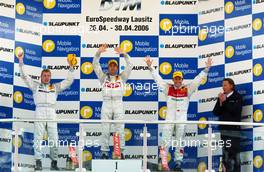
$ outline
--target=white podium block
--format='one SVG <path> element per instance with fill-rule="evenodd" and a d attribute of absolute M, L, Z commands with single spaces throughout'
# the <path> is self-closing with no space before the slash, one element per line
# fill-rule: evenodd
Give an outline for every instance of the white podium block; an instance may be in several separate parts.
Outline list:
<path fill-rule="evenodd" d="M 142 160 L 92 160 L 92 172 L 142 172 Z"/>

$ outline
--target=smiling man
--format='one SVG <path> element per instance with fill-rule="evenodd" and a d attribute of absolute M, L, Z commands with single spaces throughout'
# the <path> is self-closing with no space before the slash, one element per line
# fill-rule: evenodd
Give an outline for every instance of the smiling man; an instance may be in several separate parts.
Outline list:
<path fill-rule="evenodd" d="M 124 52 L 121 48 L 117 47 L 115 50 L 117 54 L 123 54 L 126 62 L 126 68 L 122 73 L 118 74 L 118 62 L 113 59 L 108 61 L 108 72 L 106 73 L 103 72 L 100 63 L 100 55 L 108 49 L 106 44 L 100 47 L 97 52 L 93 60 L 94 70 L 97 76 L 100 81 L 102 87 L 103 101 L 101 112 L 101 119 L 106 120 L 112 120 L 110 119 L 118 120 L 122 120 L 124 116 L 123 103 L 123 98 L 124 88 L 125 84 L 129 77 L 133 67 L 132 63 L 131 63 L 129 55 Z M 110 125 L 109 123 L 102 123 L 102 139 L 101 143 L 102 159 L 109 159 L 109 151 Z M 120 139 L 121 152 L 123 152 L 125 147 L 124 128 L 124 124 L 114 124 L 115 133 L 117 133 Z M 121 154 L 123 158 L 123 154 L 121 153 Z"/>
<path fill-rule="evenodd" d="M 172 79 L 173 83 L 171 84 L 163 81 L 163 80 L 160 76 L 157 71 L 152 68 L 152 62 L 154 61 L 149 58 L 151 57 L 146 57 L 145 60 L 146 63 L 149 68 L 154 79 L 157 83 L 161 91 L 165 94 L 167 101 L 167 112 L 165 120 L 174 121 L 187 121 L 187 113 L 189 104 L 189 100 L 191 96 L 197 89 L 203 80 L 206 79 L 209 70 L 212 64 L 212 59 L 209 57 L 206 63 L 206 68 L 197 76 L 194 79 L 191 83 L 186 85 L 182 83 L 184 77 L 182 71 L 174 71 Z M 162 143 L 160 149 L 161 165 L 164 171 L 170 171 L 167 160 L 167 153 L 170 146 L 172 142 L 172 138 L 174 127 L 176 132 L 175 135 L 175 141 L 180 142 L 183 138 L 185 130 L 185 124 L 179 124 L 175 125 L 171 124 L 165 124 L 162 133 Z M 179 144 L 177 144 L 175 152 L 175 158 L 176 166 L 173 168 L 178 171 L 181 171 L 181 164 L 183 160 L 184 148 L 179 146 Z"/>
<path fill-rule="evenodd" d="M 36 106 L 35 115 L 35 119 L 41 119 L 56 120 L 56 115 L 55 108 L 58 94 L 68 88 L 72 84 L 74 79 L 73 72 L 73 66 L 72 61 L 68 60 L 68 65 L 69 63 L 70 69 L 67 78 L 61 82 L 55 84 L 51 83 L 51 70 L 47 69 L 42 70 L 41 75 L 41 80 L 40 82 L 32 80 L 32 78 L 26 74 L 23 59 L 24 55 L 21 51 L 18 55 L 20 72 L 21 73 L 21 77 L 28 87 L 33 93 L 34 102 Z M 42 155 L 42 150 L 41 150 L 43 138 L 46 130 L 50 141 L 54 143 L 50 150 L 51 164 L 51 170 L 59 170 L 57 165 L 58 151 L 58 137 L 57 122 L 34 122 L 34 148 L 36 163 L 35 170 L 42 170 L 42 161 L 41 163 Z"/>

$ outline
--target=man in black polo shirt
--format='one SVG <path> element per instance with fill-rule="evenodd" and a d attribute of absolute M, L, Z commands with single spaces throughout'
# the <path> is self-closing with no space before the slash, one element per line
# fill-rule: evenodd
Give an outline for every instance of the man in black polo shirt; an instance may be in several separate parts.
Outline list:
<path fill-rule="evenodd" d="M 218 100 L 214 108 L 213 113 L 218 116 L 219 116 L 219 121 L 223 121 L 240 122 L 241 120 L 241 115 L 243 103 L 241 95 L 235 90 L 235 84 L 233 80 L 229 78 L 225 78 L 222 85 L 223 87 L 223 93 L 219 93 L 218 98 Z M 240 126 L 230 125 L 220 125 L 221 139 L 225 142 L 225 146 L 223 148 L 223 168 L 224 168 L 226 172 L 240 172 L 240 136 Z"/>

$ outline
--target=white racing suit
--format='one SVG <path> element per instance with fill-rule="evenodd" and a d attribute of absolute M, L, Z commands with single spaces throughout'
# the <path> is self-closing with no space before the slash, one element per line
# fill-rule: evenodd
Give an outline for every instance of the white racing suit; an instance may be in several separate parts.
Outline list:
<path fill-rule="evenodd" d="M 183 85 L 179 88 L 177 88 L 173 85 L 165 82 L 163 80 L 157 72 L 151 68 L 150 68 L 152 75 L 154 79 L 158 85 L 160 90 L 165 94 L 167 102 L 167 112 L 165 120 L 172 121 L 187 121 L 187 113 L 189 104 L 189 100 L 192 94 L 196 91 L 203 79 L 205 79 L 207 76 L 208 71 L 206 70 L 203 71 L 197 76 L 195 78 L 191 83 L 187 85 Z M 162 141 L 161 146 L 168 150 L 169 148 L 172 144 L 172 136 L 174 132 L 175 137 L 174 142 L 175 140 L 177 144 L 173 143 L 174 148 L 176 148 L 175 153 L 175 161 L 182 161 L 183 159 L 184 152 L 182 151 L 184 150 L 180 143 L 183 139 L 185 131 L 185 124 L 176 124 L 178 125 L 170 124 L 166 124 L 163 126 L 162 133 Z"/>
<path fill-rule="evenodd" d="M 97 52 L 93 60 L 93 64 L 94 70 L 99 80 L 102 87 L 103 101 L 101 111 L 101 119 L 104 120 L 122 120 L 124 116 L 123 103 L 123 99 L 122 101 L 124 90 L 124 88 L 127 80 L 132 70 L 133 65 L 130 61 L 130 59 L 129 55 L 125 54 L 124 53 L 124 58 L 126 62 L 126 67 L 125 69 L 121 74 L 113 76 L 103 72 L 99 62 L 100 60 L 100 54 L 101 53 Z M 103 123 L 102 126 L 101 150 L 102 151 L 109 151 L 109 144 L 111 124 L 107 123 Z M 114 124 L 114 131 L 120 135 L 120 144 L 121 150 L 124 150 L 125 145 L 124 130 L 124 124 Z"/>
<path fill-rule="evenodd" d="M 46 84 L 40 83 L 31 79 L 31 77 L 25 74 L 24 65 L 20 63 L 20 70 L 21 76 L 24 81 L 28 87 L 33 93 L 33 96 L 36 107 L 35 114 L 35 119 L 47 119 L 52 120 L 56 119 L 56 115 L 55 108 L 56 103 L 58 94 L 69 87 L 73 82 L 74 78 L 73 74 L 73 70 L 71 67 L 66 79 L 59 83 L 53 84 Z M 58 138 L 57 123 L 55 122 L 34 122 L 34 145 L 35 159 L 41 159 L 42 157 L 41 145 L 46 130 L 47 131 L 48 137 L 48 141 L 50 141 L 51 148 L 50 152 L 50 156 L 52 160 L 56 160 L 58 157 L 58 150 L 57 146 L 58 142 Z"/>

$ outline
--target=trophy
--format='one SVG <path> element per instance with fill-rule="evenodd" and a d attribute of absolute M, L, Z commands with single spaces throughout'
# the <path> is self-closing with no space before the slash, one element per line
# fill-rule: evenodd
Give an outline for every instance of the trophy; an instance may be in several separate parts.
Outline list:
<path fill-rule="evenodd" d="M 68 54 L 67 58 L 71 65 L 74 66 L 78 63 L 77 62 L 76 54 Z"/>

